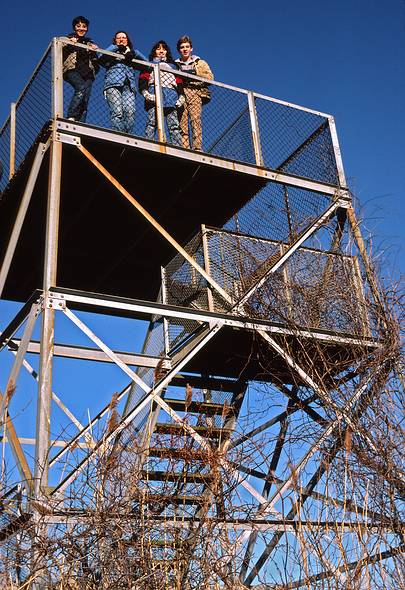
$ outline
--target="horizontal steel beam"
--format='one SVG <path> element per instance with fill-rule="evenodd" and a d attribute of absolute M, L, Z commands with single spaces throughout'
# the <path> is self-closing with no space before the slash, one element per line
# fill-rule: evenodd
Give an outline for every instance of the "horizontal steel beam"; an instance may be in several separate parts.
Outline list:
<path fill-rule="evenodd" d="M 236 315 L 234 316 L 222 313 L 218 313 L 152 302 L 107 296 L 99 294 L 91 294 L 68 289 L 52 288 L 50 293 L 55 299 L 59 298 L 67 302 L 74 303 L 71 307 L 90 310 L 101 313 L 115 313 L 119 311 L 126 314 L 132 313 L 134 318 L 155 315 L 210 323 L 215 322 L 227 326 L 252 330 L 261 330 L 267 332 L 317 340 L 333 343 L 358 345 L 372 347 L 378 347 L 379 343 L 375 338 L 361 338 L 347 334 L 340 334 L 335 332 L 323 330 L 301 329 L 295 327 L 291 329 L 282 324 L 263 320 L 254 320 Z"/>
<path fill-rule="evenodd" d="M 79 122 L 71 122 L 67 120 L 58 119 L 56 122 L 57 140 L 63 143 L 79 145 L 81 136 L 90 137 L 121 144 L 127 147 L 133 147 L 157 153 L 164 153 L 168 155 L 202 164 L 213 166 L 262 178 L 281 184 L 311 191 L 334 197 L 338 194 L 341 198 L 347 199 L 348 207 L 351 201 L 346 191 L 342 191 L 336 186 L 291 175 L 286 173 L 222 158 L 201 152 L 195 152 L 176 147 L 169 144 L 145 140 L 138 137 L 129 137 L 120 133 L 84 125 Z"/>
<path fill-rule="evenodd" d="M 326 520 L 322 521 L 314 520 L 296 520 L 286 519 L 278 520 L 230 519 L 223 520 L 215 518 L 198 519 L 190 516 L 174 519 L 163 516 L 148 519 L 148 526 L 161 525 L 167 529 L 189 528 L 190 523 L 204 527 L 208 527 L 211 531 L 215 528 L 230 530 L 271 531 L 294 532 L 298 530 L 309 531 L 321 531 L 326 529 L 331 533 L 337 533 L 364 530 L 371 532 L 384 531 L 396 532 L 404 527 L 405 522 L 391 523 L 382 523 Z M 74 524 L 82 522 L 95 517 L 90 511 L 73 514 L 55 512 L 45 520 L 50 524 Z M 130 520 L 133 516 L 134 520 L 139 518 L 139 512 L 111 515 L 111 518 L 116 518 L 118 523 L 123 518 Z"/>
<path fill-rule="evenodd" d="M 49 443 L 51 447 L 61 447 L 63 448 L 70 444 L 70 441 L 58 440 L 53 440 Z M 24 445 L 36 445 L 36 439 L 27 437 L 18 437 L 19 442 Z M 83 443 L 78 442 L 74 445 L 79 448 L 88 449 L 94 446 L 91 442 L 87 443 Z M 6 437 L 0 436 L 0 443 L 4 441 L 4 442 L 8 443 L 10 442 L 7 436 Z"/>
<path fill-rule="evenodd" d="M 113 361 L 100 349 L 77 346 L 65 344 L 54 344 L 54 356 L 82 360 L 113 363 Z M 129 365 L 150 368 L 156 368 L 163 360 L 170 364 L 170 359 L 163 357 L 157 357 L 120 351 L 113 351 L 123 362 Z M 27 353 L 40 354 L 40 342 L 36 341 L 31 341 L 28 346 Z M 18 348 L 20 344 L 20 339 L 13 338 L 8 345 L 12 349 L 14 344 Z"/>

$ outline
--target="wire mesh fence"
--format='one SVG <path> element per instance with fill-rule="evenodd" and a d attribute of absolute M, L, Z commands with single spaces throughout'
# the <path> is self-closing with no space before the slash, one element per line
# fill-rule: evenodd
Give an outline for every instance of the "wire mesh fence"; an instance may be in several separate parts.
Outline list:
<path fill-rule="evenodd" d="M 270 99 L 257 97 L 255 101 L 259 125 L 262 153 L 264 166 L 290 174 L 332 184 L 338 184 L 337 170 L 333 146 L 329 128 L 328 118 L 317 114 L 275 102 Z"/>
<path fill-rule="evenodd" d="M 88 80 L 85 109 L 79 114 L 73 103 L 82 100 L 65 70 L 63 87 L 59 85 L 58 68 L 66 55 L 66 49 L 74 45 L 63 38 L 55 45 L 55 57 L 49 47 L 17 103 L 16 115 L 15 166 L 16 172 L 41 131 L 53 117 L 55 112 L 62 112 L 65 118 L 78 119 L 75 123 L 81 123 L 155 141 L 159 139 L 183 149 L 188 148 L 246 164 L 259 165 L 288 174 L 338 186 L 339 182 L 333 142 L 331 138 L 328 116 L 317 113 L 214 81 L 207 81 L 163 65 L 158 67 L 141 61 L 126 62 L 121 54 L 99 50 L 81 49 L 90 55 L 96 71 L 94 80 Z M 10 119 L 0 131 L 0 159 L 3 169 L 0 190 L 5 188 L 10 172 Z M 198 109 L 186 101 L 187 109 L 182 105 L 182 86 L 188 101 L 190 83 L 199 84 L 209 97 L 198 101 Z M 111 86 L 111 70 L 125 67 L 128 75 L 121 85 Z M 166 91 L 170 85 L 175 88 L 178 83 L 180 101 L 169 107 L 166 102 Z M 159 78 L 162 94 L 149 84 L 153 77 Z M 255 128 L 258 132 L 259 143 L 255 152 L 253 140 Z M 145 89 L 145 81 L 150 100 L 146 100 L 140 91 Z M 165 138 L 158 132 L 160 120 L 164 127 Z M 53 92 L 57 96 L 55 106 L 51 107 Z M 159 104 L 163 107 L 161 120 L 159 116 Z M 249 104 L 249 93 L 253 100 Z M 63 95 L 58 97 L 59 89 Z"/>
<path fill-rule="evenodd" d="M 4 190 L 9 180 L 10 174 L 10 152 L 11 132 L 10 117 L 6 122 L 2 129 L 0 133 L 0 193 Z"/>
<path fill-rule="evenodd" d="M 201 266 L 208 267 L 210 275 L 233 299 L 235 304 L 252 288 L 260 282 L 260 287 L 254 291 L 244 307 L 245 315 L 281 323 L 287 326 L 295 326 L 361 335 L 367 335 L 369 327 L 368 313 L 355 258 L 347 255 L 310 248 L 301 248 L 291 256 L 281 269 L 273 273 L 268 272 L 288 247 L 287 243 L 207 227 L 205 235 L 207 243 L 208 260 L 204 260 L 203 237 L 199 232 L 185 248 Z M 170 302 L 190 307 L 221 312 L 232 310 L 232 305 L 213 289 L 209 289 L 207 281 L 184 259 L 179 254 L 166 266 L 166 288 Z M 176 324 L 172 327 L 170 321 L 171 345 L 177 345 L 179 341 L 184 341 L 198 326 L 198 322 L 187 320 L 182 322 L 181 328 Z"/>
<path fill-rule="evenodd" d="M 52 116 L 52 62 L 51 49 L 48 48 L 35 70 L 33 75 L 21 94 L 15 105 L 15 141 L 12 141 L 13 137 L 12 129 L 13 123 L 11 115 L 7 120 L 0 132 L 0 161 L 2 169 L 0 180 L 0 191 L 3 191 L 7 184 L 11 173 L 17 171 L 32 146 L 43 128 L 47 125 Z M 10 163 L 10 158 L 15 161 Z"/>
<path fill-rule="evenodd" d="M 291 242 L 305 229 L 325 212 L 330 203 L 330 196 L 320 193 L 296 187 L 289 187 L 283 184 L 270 182 L 254 196 L 225 226 L 225 228 L 238 232 L 283 242 Z"/>

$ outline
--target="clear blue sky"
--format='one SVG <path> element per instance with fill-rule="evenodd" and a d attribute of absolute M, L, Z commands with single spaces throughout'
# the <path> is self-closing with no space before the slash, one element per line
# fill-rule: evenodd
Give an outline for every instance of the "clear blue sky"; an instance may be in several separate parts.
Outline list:
<path fill-rule="evenodd" d="M 177 38 L 184 33 L 192 35 L 195 51 L 208 60 L 218 80 L 335 115 L 349 185 L 360 200 L 361 212 L 374 236 L 374 252 L 390 262 L 389 274 L 395 268 L 405 271 L 405 256 L 400 244 L 403 240 L 405 184 L 405 0 L 342 0 L 338 1 L 318 0 L 279 2 L 256 0 L 252 2 L 209 0 L 202 2 L 126 2 L 42 2 L 37 4 L 24 0 L 17 3 L 7 3 L 2 10 L 3 27 L 0 60 L 1 99 L 0 120 L 4 121 L 11 101 L 15 100 L 52 36 L 68 33 L 73 15 L 83 14 L 91 20 L 90 33 L 101 47 L 106 47 L 117 29 L 127 29 L 138 48 L 147 54 L 156 39 L 165 38 L 174 50 Z"/>

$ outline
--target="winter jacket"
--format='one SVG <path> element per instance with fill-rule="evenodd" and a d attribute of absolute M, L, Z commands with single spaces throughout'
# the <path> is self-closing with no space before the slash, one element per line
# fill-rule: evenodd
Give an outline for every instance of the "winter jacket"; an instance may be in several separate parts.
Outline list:
<path fill-rule="evenodd" d="M 129 60 L 134 59 L 138 59 L 148 61 L 146 57 L 137 49 L 131 50 L 127 45 L 125 53 L 120 52 L 117 45 L 114 44 L 109 46 L 106 50 L 111 52 L 120 53 L 126 57 L 126 60 L 116 59 L 111 56 L 100 54 L 99 63 L 107 69 L 104 84 L 104 90 L 113 87 L 122 87 L 127 83 L 133 92 L 136 92 L 136 80 L 133 66 L 129 64 Z"/>
<path fill-rule="evenodd" d="M 180 70 L 186 73 L 213 80 L 214 76 L 207 62 L 201 59 L 200 57 L 192 54 L 186 62 L 182 61 L 180 58 L 176 59 L 176 64 Z M 185 78 L 184 81 L 184 87 L 191 88 L 201 88 L 206 85 L 202 82 Z"/>
<path fill-rule="evenodd" d="M 153 63 L 161 63 L 174 70 L 174 73 L 169 72 L 162 69 L 161 72 L 161 81 L 163 101 L 163 106 L 166 108 L 173 108 L 181 106 L 184 102 L 183 87 L 183 80 L 177 74 L 174 65 L 158 58 L 154 58 Z M 147 110 L 154 106 L 155 100 L 154 69 L 150 71 L 145 71 L 140 74 L 139 79 L 139 89 L 145 99 L 145 109 Z"/>
<path fill-rule="evenodd" d="M 96 53 L 74 45 L 67 45 L 63 47 L 63 74 L 65 74 L 69 71 L 75 70 L 81 75 L 83 79 L 94 79 L 99 69 L 98 58 Z M 90 37 L 81 37 L 79 43 L 86 45 L 93 44 L 94 42 Z M 67 35 L 67 39 L 77 38 L 76 32 L 72 32 Z"/>

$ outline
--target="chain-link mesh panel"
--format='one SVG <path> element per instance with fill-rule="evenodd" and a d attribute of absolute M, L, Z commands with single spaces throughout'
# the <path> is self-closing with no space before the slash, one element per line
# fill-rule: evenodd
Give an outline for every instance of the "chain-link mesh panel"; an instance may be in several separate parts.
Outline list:
<path fill-rule="evenodd" d="M 280 104 L 269 99 L 255 97 L 263 158 L 265 167 L 282 170 L 287 173 L 334 184 L 338 182 L 333 148 L 327 118 L 301 109 Z M 189 134 L 192 148 L 217 156 L 249 164 L 256 164 L 252 138 L 252 125 L 247 92 L 212 81 L 207 83 L 210 99 L 196 119 L 201 120 L 202 146 L 192 145 L 194 141 L 191 120 L 189 120 Z M 17 169 L 43 126 L 51 117 L 52 87 L 52 65 L 51 52 L 49 49 L 34 74 L 17 105 L 16 134 L 16 167 Z M 128 128 L 122 129 L 114 123 L 114 112 L 104 90 L 107 67 L 101 66 L 92 85 L 87 112 L 86 122 L 95 126 L 127 133 L 145 138 L 148 113 L 144 99 L 137 89 L 139 72 L 152 69 L 139 61 L 132 64 L 135 76 L 130 99 L 121 100 L 125 113 L 132 121 Z M 9 156 L 9 137 L 6 124 L 0 138 L 0 155 L 4 170 L 1 187 L 6 182 Z M 66 80 L 63 86 L 64 113 L 67 118 L 74 90 Z M 165 115 L 166 136 L 169 143 L 176 143 L 172 126 Z M 187 84 L 189 82 L 187 74 L 176 72 Z M 177 119 L 181 124 L 182 110 L 177 108 Z M 114 61 L 122 57 L 109 57 Z M 105 63 L 100 56 L 100 63 Z"/>
<path fill-rule="evenodd" d="M 210 103 L 203 108 L 203 150 L 214 155 L 250 164 L 255 164 L 255 158 L 252 139 L 251 124 L 247 97 L 245 93 L 235 91 L 219 86 L 211 85 L 210 89 L 212 98 Z"/>
<path fill-rule="evenodd" d="M 300 247 L 288 260 L 279 271 L 272 273 L 262 286 L 254 293 L 245 306 L 245 313 L 252 316 L 293 325 L 364 335 L 368 324 L 361 284 L 354 259 L 348 256 Z M 288 246 L 279 242 L 208 228 L 206 232 L 210 275 L 237 302 L 251 288 L 261 280 L 280 257 Z M 209 310 L 206 281 L 202 277 L 194 281 L 194 270 L 190 273 L 190 265 L 185 260 L 182 264 L 178 255 L 166 269 L 166 287 L 169 301 L 182 305 Z M 178 324 L 170 322 L 171 342 L 176 343 L 185 339 L 198 326 L 198 322 L 187 321 Z M 223 312 L 231 309 L 231 305 L 224 302 L 223 298 L 212 289 L 212 304 L 215 311 Z M 193 251 L 196 258 L 203 256 L 198 234 L 187 246 L 189 252 Z"/>
<path fill-rule="evenodd" d="M 208 295 L 207 282 L 202 276 L 181 254 L 177 254 L 169 263 L 165 268 L 166 286 L 166 302 L 170 305 L 180 305 L 197 309 L 208 309 Z M 171 318 L 169 322 L 169 346 L 172 351 L 190 337 L 190 335 L 200 328 L 201 324 L 195 320 L 179 318 Z M 192 256 L 199 265 L 204 268 L 204 258 L 201 234 L 197 234 L 184 248 L 190 256 Z"/>
<path fill-rule="evenodd" d="M 358 335 L 364 335 L 367 322 L 356 285 L 353 261 L 350 257 L 323 252 L 301 249 L 288 260 L 283 270 L 275 273 L 254 294 L 246 306 L 252 315 L 291 325 L 314 328 Z"/>
<path fill-rule="evenodd" d="M 163 320 L 160 316 L 152 317 L 148 330 L 143 347 L 142 353 L 156 357 L 163 356 L 165 351 L 164 338 L 164 324 Z M 128 396 L 128 400 L 124 411 L 125 415 L 132 411 L 147 395 L 145 391 L 136 383 L 134 383 Z M 146 385 L 152 388 L 156 377 L 155 372 L 158 370 L 144 367 L 137 370 L 136 373 Z M 134 428 L 141 429 L 146 421 L 151 405 L 147 405 L 136 417 L 132 423 Z"/>
<path fill-rule="evenodd" d="M 10 120 L 8 119 L 3 128 L 0 134 L 0 193 L 4 190 L 9 180 L 10 168 Z"/>
<path fill-rule="evenodd" d="M 327 118 L 310 112 L 261 98 L 256 97 L 255 101 L 260 132 L 260 136 L 264 166 L 291 174 L 336 185 L 338 184 L 337 168 Z"/>
<path fill-rule="evenodd" d="M 253 236 L 258 236 L 283 242 L 289 242 L 295 240 L 300 233 L 309 227 L 311 223 L 323 214 L 330 204 L 330 196 L 299 188 L 291 187 L 270 182 L 225 225 L 225 229 L 235 230 Z"/>
<path fill-rule="evenodd" d="M 281 170 L 287 173 L 337 185 L 337 173 L 333 146 L 329 130 L 328 118 L 297 108 L 281 104 L 270 99 L 255 97 L 264 167 Z M 181 128 L 181 119 L 188 121 L 190 147 L 218 156 L 252 165 L 256 163 L 252 137 L 252 125 L 247 92 L 229 87 L 211 80 L 207 85 L 210 98 L 201 110 L 189 102 L 190 116 L 184 119 L 182 107 L 177 109 L 177 118 Z M 119 130 L 114 119 L 114 106 L 104 90 L 105 76 L 114 60 L 121 61 L 121 56 L 109 56 L 106 63 L 105 54 L 101 53 L 100 62 L 101 66 L 92 87 L 86 122 L 99 127 Z M 128 116 L 124 114 L 132 110 L 130 127 L 121 131 L 145 138 L 147 119 L 146 104 L 137 87 L 139 73 L 152 70 L 140 62 L 134 61 L 135 82 L 129 108 L 123 94 L 118 99 L 120 109 L 124 112 L 123 119 Z M 73 94 L 73 88 L 66 82 L 64 88 L 64 108 L 66 114 Z M 165 111 L 165 130 L 168 143 L 176 143 L 172 136 Z M 187 87 L 195 77 L 176 71 Z M 160 74 L 165 86 L 164 78 L 167 74 L 163 67 Z M 202 145 L 198 137 L 201 131 L 202 137 Z M 183 123 L 183 131 L 188 126 Z M 183 140 L 184 147 L 189 147 Z"/>
<path fill-rule="evenodd" d="M 235 234 L 207 229 L 207 235 L 209 254 L 209 260 L 211 276 L 236 300 L 240 298 L 255 279 L 255 277 L 263 274 L 263 268 L 273 256 L 279 252 L 278 244 Z"/>
<path fill-rule="evenodd" d="M 52 63 L 51 50 L 48 49 L 16 104 L 15 120 L 16 124 L 15 133 L 15 153 L 14 172 L 16 172 L 44 126 L 50 120 L 52 113 Z M 10 168 L 10 152 L 11 124 L 9 118 L 0 133 L 0 161 L 2 168 L 2 175 L 0 179 L 0 191 L 4 190 L 9 180 Z"/>
<path fill-rule="evenodd" d="M 252 164 L 255 162 L 252 141 L 249 113 L 246 93 L 211 84 L 210 87 L 211 101 L 202 108 L 201 116 L 202 138 L 202 150 L 215 155 Z M 117 130 L 113 120 L 113 113 L 110 109 L 104 87 L 107 68 L 101 67 L 93 83 L 87 113 L 86 122 L 99 127 Z M 148 111 L 146 111 L 147 104 L 137 89 L 139 72 L 148 72 L 152 70 L 139 62 L 133 62 L 136 82 L 135 95 L 131 97 L 131 109 L 135 109 L 132 128 L 124 131 L 139 137 L 145 137 Z M 73 94 L 73 87 L 65 81 L 64 88 L 64 109 L 66 117 Z M 165 119 L 165 128 L 166 138 L 169 143 L 173 142 L 168 124 L 167 116 Z M 124 98 L 120 101 L 127 113 L 129 108 Z M 182 109 L 177 109 L 177 115 L 179 122 L 183 113 Z M 191 147 L 193 147 L 191 123 L 189 119 Z M 180 75 L 185 80 L 188 75 L 176 71 L 176 75 Z M 111 57 L 111 60 L 121 61 L 121 56 Z M 164 77 L 168 74 L 162 69 L 161 74 L 164 84 Z M 157 131 L 153 138 L 157 139 Z M 103 58 L 99 61 L 103 65 Z"/>
<path fill-rule="evenodd" d="M 16 170 L 18 168 L 46 122 L 52 117 L 52 63 L 51 50 L 48 50 L 26 88 L 17 105 L 16 110 Z"/>

